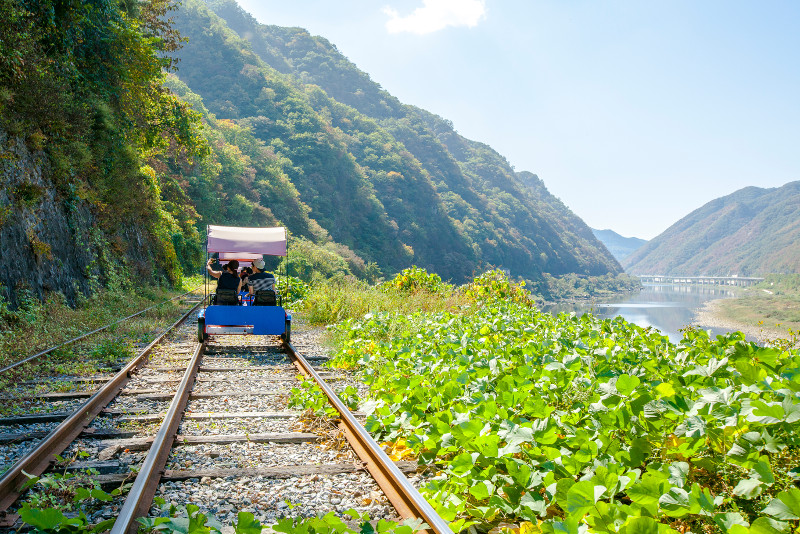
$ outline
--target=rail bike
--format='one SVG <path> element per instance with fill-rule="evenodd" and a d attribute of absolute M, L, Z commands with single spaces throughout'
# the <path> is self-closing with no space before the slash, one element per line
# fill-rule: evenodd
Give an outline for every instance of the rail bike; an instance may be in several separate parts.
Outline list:
<path fill-rule="evenodd" d="M 291 328 L 291 315 L 283 308 L 280 294 L 275 290 L 257 290 L 253 296 L 231 290 L 219 290 L 209 295 L 206 282 L 204 293 L 204 307 L 198 314 L 198 339 L 201 343 L 207 340 L 210 335 L 279 335 L 285 342 L 290 342 Z M 235 260 L 239 261 L 240 269 L 266 256 L 287 256 L 287 234 L 285 227 L 254 228 L 218 226 L 209 225 L 207 229 L 206 259 L 217 253 L 219 262 Z M 207 272 L 204 280 L 209 281 Z"/>

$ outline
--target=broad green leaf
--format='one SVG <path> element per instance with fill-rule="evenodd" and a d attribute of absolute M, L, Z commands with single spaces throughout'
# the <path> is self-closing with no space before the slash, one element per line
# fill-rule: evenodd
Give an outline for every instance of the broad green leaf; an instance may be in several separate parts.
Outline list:
<path fill-rule="evenodd" d="M 769 460 L 769 457 L 765 456 L 761 456 L 758 463 L 754 467 L 753 469 L 761 481 L 768 485 L 772 485 L 775 481 L 774 477 Z"/>
<path fill-rule="evenodd" d="M 673 487 L 669 491 L 658 500 L 662 510 L 669 516 L 678 518 L 683 517 L 689 514 L 697 514 L 702 510 L 695 497 L 681 488 Z"/>
<path fill-rule="evenodd" d="M 757 478 L 748 478 L 740 481 L 733 490 L 733 494 L 748 499 L 752 499 L 763 493 L 763 482 Z"/>
<path fill-rule="evenodd" d="M 762 512 L 780 520 L 795 520 L 800 519 L 800 489 L 793 488 L 788 491 L 780 492 L 767 506 Z"/>
<path fill-rule="evenodd" d="M 566 508 L 567 502 L 567 497 L 569 489 L 576 483 L 572 478 L 563 478 L 559 479 L 555 485 L 555 498 L 556 500 L 562 508 Z"/>
<path fill-rule="evenodd" d="M 673 462 L 668 467 L 668 481 L 673 485 L 679 487 L 684 487 L 690 469 L 690 465 L 686 462 Z"/>
<path fill-rule="evenodd" d="M 256 520 L 253 514 L 248 512 L 238 512 L 237 521 L 234 526 L 234 530 L 235 534 L 261 534 L 263 527 L 260 521 Z"/>
<path fill-rule="evenodd" d="M 636 376 L 632 376 L 625 374 L 621 374 L 617 379 L 616 384 L 616 388 L 619 393 L 624 396 L 627 396 L 631 394 L 642 381 Z"/>
<path fill-rule="evenodd" d="M 788 396 L 786 396 L 782 403 L 782 407 L 785 414 L 784 420 L 788 423 L 792 423 L 797 422 L 800 418 L 800 403 L 793 403 L 792 398 Z"/>
<path fill-rule="evenodd" d="M 731 512 L 727 513 L 719 513 L 714 515 L 713 518 L 714 522 L 725 532 L 729 532 L 734 525 L 745 527 L 749 527 L 749 523 L 737 512 Z"/>
<path fill-rule="evenodd" d="M 472 454 L 466 452 L 457 456 L 450 461 L 450 468 L 452 473 L 456 475 L 462 475 L 470 471 L 474 465 L 474 462 Z"/>
<path fill-rule="evenodd" d="M 92 498 L 105 502 L 112 501 L 113 497 L 109 494 L 101 489 L 95 488 L 91 490 L 90 494 Z"/>
<path fill-rule="evenodd" d="M 626 522 L 620 530 L 620 534 L 658 534 L 659 530 L 659 524 L 652 518 L 639 516 L 637 517 L 629 517 Z"/>
<path fill-rule="evenodd" d="M 626 490 L 628 497 L 635 503 L 642 506 L 658 505 L 659 500 L 663 493 L 663 488 L 667 483 L 663 478 L 655 476 L 651 473 L 646 473 L 639 482 L 636 483 Z"/>
<path fill-rule="evenodd" d="M 67 519 L 59 509 L 55 508 L 34 509 L 26 502 L 18 511 L 20 518 L 23 522 L 41 530 L 46 531 L 55 530 L 59 525 L 66 524 Z"/>
<path fill-rule="evenodd" d="M 712 515 L 715 513 L 717 506 L 721 505 L 723 501 L 723 497 L 721 496 L 714 497 L 707 488 L 701 488 L 699 484 L 696 483 L 692 485 L 692 497 L 696 499 L 701 509 L 701 513 L 704 515 Z"/>
<path fill-rule="evenodd" d="M 751 524 L 749 532 L 751 534 L 779 534 L 789 530 L 789 524 L 782 521 L 778 521 L 765 517 L 759 517 Z"/>
<path fill-rule="evenodd" d="M 736 441 L 726 455 L 735 463 L 745 468 L 753 467 L 758 462 L 759 456 L 759 451 L 755 448 L 751 442 L 745 439 L 740 439 Z"/>
<path fill-rule="evenodd" d="M 783 408 L 780 403 L 767 403 L 763 401 L 757 400 L 752 402 L 753 410 L 753 414 L 760 419 L 766 419 L 763 422 L 767 423 L 773 419 L 776 421 L 780 421 L 784 420 L 785 416 Z"/>
<path fill-rule="evenodd" d="M 606 487 L 601 485 L 596 485 L 591 481 L 581 481 L 574 484 L 567 492 L 567 512 L 571 515 L 583 516 L 590 508 L 592 508 L 602 494 L 606 491 Z"/>
<path fill-rule="evenodd" d="M 666 397 L 671 397 L 675 396 L 676 392 L 672 385 L 668 383 L 664 382 L 656 386 L 655 390 L 658 395 L 663 398 Z"/>
<path fill-rule="evenodd" d="M 765 370 L 759 366 L 752 364 L 749 360 L 740 359 L 734 364 L 736 369 L 740 374 L 745 384 L 749 385 L 762 381 L 768 376 Z"/>
<path fill-rule="evenodd" d="M 91 533 L 100 533 L 110 531 L 115 523 L 116 518 L 112 518 L 114 519 L 109 519 L 101 522 L 97 524 L 92 528 Z"/>
<path fill-rule="evenodd" d="M 480 501 L 488 499 L 492 494 L 494 490 L 494 486 L 490 482 L 486 481 L 479 481 L 475 484 L 469 488 L 469 493 L 478 500 Z"/>

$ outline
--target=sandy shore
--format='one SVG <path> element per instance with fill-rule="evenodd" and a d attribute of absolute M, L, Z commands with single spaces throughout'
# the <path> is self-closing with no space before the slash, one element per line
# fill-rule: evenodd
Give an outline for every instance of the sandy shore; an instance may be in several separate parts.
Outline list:
<path fill-rule="evenodd" d="M 750 338 L 757 340 L 762 343 L 775 339 L 787 337 L 787 331 L 768 327 L 747 324 L 729 319 L 722 316 L 722 302 L 729 299 L 717 299 L 706 302 L 700 310 L 695 313 L 693 320 L 694 324 L 703 328 L 718 328 L 730 331 L 740 331 Z"/>

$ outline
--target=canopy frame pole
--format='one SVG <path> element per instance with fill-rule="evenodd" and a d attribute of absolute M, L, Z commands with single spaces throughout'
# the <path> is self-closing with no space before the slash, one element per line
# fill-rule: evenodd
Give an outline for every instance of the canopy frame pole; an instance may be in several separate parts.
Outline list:
<path fill-rule="evenodd" d="M 289 235 L 289 231 L 287 227 L 286 232 L 286 244 L 287 248 L 286 263 L 284 271 L 284 275 L 287 288 L 286 292 L 287 294 L 287 298 L 289 297 L 291 290 L 291 285 L 290 287 L 291 282 L 288 271 L 289 270 L 290 256 Z"/>
<path fill-rule="evenodd" d="M 209 227 L 207 224 L 206 231 L 206 242 L 205 246 L 206 252 L 206 260 L 203 271 L 204 283 L 204 293 L 203 304 L 204 310 L 206 307 L 207 296 L 208 284 L 208 261 L 209 257 L 208 248 L 208 241 Z"/>

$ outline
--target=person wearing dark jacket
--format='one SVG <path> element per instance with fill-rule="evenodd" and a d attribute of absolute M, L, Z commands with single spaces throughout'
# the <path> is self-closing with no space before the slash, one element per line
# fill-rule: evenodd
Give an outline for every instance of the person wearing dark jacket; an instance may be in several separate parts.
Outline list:
<path fill-rule="evenodd" d="M 231 260 L 224 266 L 222 271 L 214 271 L 211 266 L 211 265 L 214 260 L 213 258 L 209 259 L 206 267 L 208 274 L 214 278 L 218 279 L 217 289 L 233 289 L 238 293 L 241 289 L 241 282 L 242 282 L 237 273 L 239 262 L 236 260 Z"/>

